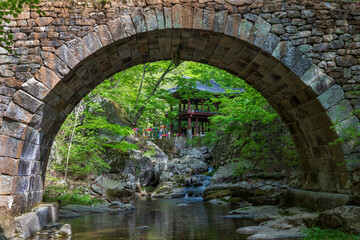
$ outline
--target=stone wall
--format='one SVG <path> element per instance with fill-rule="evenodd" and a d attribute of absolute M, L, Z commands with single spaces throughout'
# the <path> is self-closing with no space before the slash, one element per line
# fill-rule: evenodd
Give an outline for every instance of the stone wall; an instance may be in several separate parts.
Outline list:
<path fill-rule="evenodd" d="M 351 113 L 360 106 L 360 95 L 355 91 L 360 82 L 360 2 L 342 2 L 279 0 L 274 1 L 256 0 L 209 1 L 205 0 L 136 0 L 138 1 L 78 2 L 53 1 L 39 4 L 46 16 L 39 16 L 36 12 L 27 10 L 9 23 L 5 29 L 14 34 L 14 50 L 18 55 L 11 55 L 1 48 L 0 53 L 0 212 L 7 215 L 25 211 L 41 200 L 44 178 L 49 152 L 54 138 L 64 120 L 78 102 L 98 84 L 115 73 L 141 63 L 166 59 L 195 61 L 219 67 L 243 79 L 257 90 L 272 104 L 288 127 L 296 145 L 302 161 L 302 184 L 304 189 L 346 193 L 357 193 L 359 188 L 359 145 L 350 140 L 343 144 L 329 145 L 340 135 L 344 135 L 344 126 L 352 126 L 359 132 L 359 115 L 355 116 Z M 331 121 L 339 122 L 333 130 Z"/>

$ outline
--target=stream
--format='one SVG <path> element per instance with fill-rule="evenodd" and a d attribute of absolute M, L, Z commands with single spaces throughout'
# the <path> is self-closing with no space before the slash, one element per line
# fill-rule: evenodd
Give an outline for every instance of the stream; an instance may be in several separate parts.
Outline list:
<path fill-rule="evenodd" d="M 131 211 L 111 213 L 95 214 L 73 219 L 62 219 L 61 223 L 67 223 L 71 224 L 73 232 L 71 239 L 87 240 L 92 239 L 112 240 L 117 239 L 139 239 L 143 240 L 148 239 L 182 239 L 186 240 L 195 239 L 212 239 L 217 240 L 246 239 L 247 236 L 238 234 L 235 230 L 240 227 L 249 225 L 254 223 L 250 220 L 222 217 L 237 206 L 214 205 L 203 202 L 201 197 L 188 198 L 177 199 L 157 199 L 137 200 L 132 203 L 137 209 Z"/>

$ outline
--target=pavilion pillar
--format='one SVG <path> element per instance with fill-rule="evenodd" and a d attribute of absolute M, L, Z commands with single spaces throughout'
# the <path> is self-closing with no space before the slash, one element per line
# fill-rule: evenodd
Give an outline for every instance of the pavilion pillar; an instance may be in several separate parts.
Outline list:
<path fill-rule="evenodd" d="M 188 100 L 188 124 L 187 137 L 189 139 L 193 138 L 192 137 L 191 121 L 191 116 L 189 114 L 192 114 L 190 113 L 191 107 L 190 97 Z"/>
<path fill-rule="evenodd" d="M 199 135 L 198 121 L 198 116 L 196 119 L 196 134 Z"/>
<path fill-rule="evenodd" d="M 178 124 L 178 129 L 179 127 L 178 132 L 180 137 L 182 133 L 181 128 L 182 127 L 181 124 L 181 120 L 179 117 Z"/>
<path fill-rule="evenodd" d="M 170 130 L 170 136 L 168 137 L 173 138 L 174 138 L 174 128 L 173 127 L 174 123 L 174 119 L 172 117 L 171 121 Z M 173 111 L 173 105 L 170 106 L 171 111 Z"/>
<path fill-rule="evenodd" d="M 188 126 L 187 137 L 188 139 L 192 139 L 192 135 L 191 122 L 191 118 L 189 115 L 188 120 Z"/>

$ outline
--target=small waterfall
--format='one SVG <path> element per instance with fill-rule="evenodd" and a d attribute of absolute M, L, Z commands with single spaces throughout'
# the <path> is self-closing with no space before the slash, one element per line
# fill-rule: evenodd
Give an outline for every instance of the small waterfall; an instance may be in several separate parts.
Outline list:
<path fill-rule="evenodd" d="M 205 190 L 208 185 L 210 184 L 212 176 L 202 175 L 194 175 L 189 178 L 186 179 L 186 184 L 187 186 L 184 193 L 185 194 L 185 198 L 197 198 L 202 197 Z M 214 169 L 211 165 L 208 170 L 208 172 L 212 172 Z"/>

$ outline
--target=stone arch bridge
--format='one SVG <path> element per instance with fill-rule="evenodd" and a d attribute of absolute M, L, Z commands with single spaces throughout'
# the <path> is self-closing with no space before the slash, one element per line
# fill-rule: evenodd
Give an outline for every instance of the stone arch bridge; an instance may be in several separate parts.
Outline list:
<path fill-rule="evenodd" d="M 302 166 L 302 188 L 308 190 L 352 194 L 358 194 L 360 181 L 360 147 L 351 138 L 340 144 L 329 144 L 340 136 L 346 136 L 347 127 L 353 127 L 352 132 L 360 131 L 359 116 L 353 111 L 360 108 L 360 96 L 356 89 L 360 82 L 360 2 L 340 2 L 280 0 L 272 1 L 260 0 L 126 0 L 96 3 L 95 1 L 58 1 L 40 3 L 45 17 L 27 9 L 16 19 L 12 19 L 5 29 L 14 34 L 13 50 L 18 54 L 12 55 L 0 48 L 0 211 L 2 215 L 14 215 L 25 211 L 41 200 L 47 161 L 53 140 L 63 122 L 79 101 L 96 86 L 111 75 L 141 63 L 170 59 L 190 60 L 216 66 L 242 78 L 256 89 L 272 104 L 288 127 L 300 155 Z"/>

